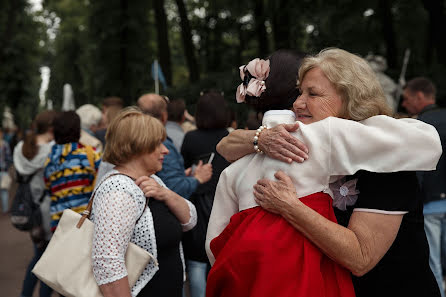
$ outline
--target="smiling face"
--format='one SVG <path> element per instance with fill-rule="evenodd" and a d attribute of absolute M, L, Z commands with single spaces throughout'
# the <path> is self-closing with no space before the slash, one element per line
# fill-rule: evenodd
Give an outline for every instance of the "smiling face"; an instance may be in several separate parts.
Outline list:
<path fill-rule="evenodd" d="M 153 152 L 149 153 L 144 153 L 141 155 L 141 159 L 142 165 L 146 168 L 149 173 L 150 174 L 154 174 L 157 172 L 161 171 L 164 159 L 164 156 L 168 154 L 169 150 L 167 149 L 163 143 L 160 143 Z"/>
<path fill-rule="evenodd" d="M 293 111 L 295 112 L 297 120 L 305 124 L 316 122 L 331 116 L 340 118 L 342 110 L 342 100 L 335 87 L 328 79 L 320 68 L 316 67 L 308 71 L 305 75 L 300 86 L 300 94 L 293 104 Z"/>

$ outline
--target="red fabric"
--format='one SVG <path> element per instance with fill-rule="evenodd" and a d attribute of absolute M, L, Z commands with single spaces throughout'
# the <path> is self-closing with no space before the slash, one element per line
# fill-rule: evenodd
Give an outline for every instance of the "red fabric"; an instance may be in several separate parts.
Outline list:
<path fill-rule="evenodd" d="M 220 235 L 211 242 L 211 249 L 216 258 L 216 262 L 210 271 L 207 282 L 206 297 L 225 297 L 269 296 L 280 297 L 291 296 L 314 297 L 354 297 L 355 295 L 349 272 L 326 256 L 314 245 L 280 216 L 267 212 L 260 207 L 256 207 L 241 212 L 232 216 L 229 224 Z M 318 193 L 301 198 L 301 201 L 331 221 L 336 222 L 330 195 Z"/>

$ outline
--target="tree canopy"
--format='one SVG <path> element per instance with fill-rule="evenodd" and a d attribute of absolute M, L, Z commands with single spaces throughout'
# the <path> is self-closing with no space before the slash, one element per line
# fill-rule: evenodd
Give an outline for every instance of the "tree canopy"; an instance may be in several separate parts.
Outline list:
<path fill-rule="evenodd" d="M 161 0 L 139 1 L 113 0 L 43 0 L 41 10 L 34 10 L 26 0 L 0 0 L 3 8 L 0 12 L 0 89 L 1 110 L 6 105 L 11 106 L 21 125 L 27 125 L 38 110 L 40 79 L 39 67 L 48 66 L 52 72 L 46 98 L 52 100 L 56 109 L 62 105 L 63 85 L 68 82 L 73 88 L 76 105 L 88 103 L 99 104 L 105 96 L 120 96 L 129 105 L 135 103 L 139 95 L 155 89 L 150 67 L 158 59 L 168 87 L 160 91 L 170 97 L 184 97 L 192 113 L 201 90 L 212 89 L 222 91 L 233 109 L 240 115 L 246 115 L 246 108 L 235 103 L 234 92 L 239 82 L 238 67 L 256 57 L 265 57 L 278 48 L 290 48 L 305 53 L 315 53 L 326 47 L 339 47 L 363 56 L 371 53 L 385 57 L 388 65 L 387 74 L 397 81 L 400 74 L 406 49 L 410 49 L 411 54 L 407 69 L 406 79 L 416 76 L 427 76 L 435 82 L 438 88 L 438 101 L 443 105 L 446 92 L 446 41 L 441 34 L 446 29 L 445 0 L 302 0 L 298 1 L 284 0 Z"/>

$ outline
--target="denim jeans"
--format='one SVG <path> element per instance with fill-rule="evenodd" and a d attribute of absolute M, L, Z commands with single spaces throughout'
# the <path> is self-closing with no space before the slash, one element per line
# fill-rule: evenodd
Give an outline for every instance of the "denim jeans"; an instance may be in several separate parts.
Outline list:
<path fill-rule="evenodd" d="M 26 272 L 22 290 L 21 297 L 31 297 L 32 295 L 38 280 L 37 278 L 31 271 L 44 252 L 45 248 L 38 248 L 34 243 L 34 256 L 31 260 L 29 264 Z M 40 282 L 40 286 L 39 295 L 41 297 L 50 297 L 52 293 L 52 289 L 42 282 Z"/>
<path fill-rule="evenodd" d="M 8 189 L 0 189 L 0 193 L 1 205 L 3 213 L 6 213 L 9 209 L 9 193 Z M 9 174 L 6 172 L 0 172 L 0 181 L 5 175 Z"/>
<path fill-rule="evenodd" d="M 430 259 L 429 258 L 430 267 L 433 272 L 436 279 L 441 292 L 441 296 L 445 297 L 445 289 L 443 281 L 442 262 L 441 258 L 442 254 L 442 250 L 446 249 L 446 213 L 442 213 L 438 214 L 424 214 L 424 226 L 429 245 Z"/>
<path fill-rule="evenodd" d="M 0 189 L 1 204 L 3 213 L 4 213 L 8 212 L 9 208 L 9 191 L 5 189 Z"/>
<path fill-rule="evenodd" d="M 205 297 L 206 289 L 206 285 L 207 275 L 210 268 L 207 263 L 196 261 L 190 260 L 186 260 L 186 268 L 190 286 L 190 297 Z"/>

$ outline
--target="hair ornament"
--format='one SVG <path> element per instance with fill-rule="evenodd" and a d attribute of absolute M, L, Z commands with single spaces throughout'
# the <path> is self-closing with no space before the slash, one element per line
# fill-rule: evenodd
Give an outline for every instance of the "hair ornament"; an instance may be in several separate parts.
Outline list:
<path fill-rule="evenodd" d="M 247 95 L 251 96 L 258 97 L 266 90 L 266 86 L 265 81 L 269 75 L 270 69 L 270 61 L 257 58 L 250 61 L 247 65 L 243 65 L 239 67 L 240 72 L 240 76 L 243 82 L 238 86 L 236 96 L 237 103 L 245 102 L 245 96 Z"/>

